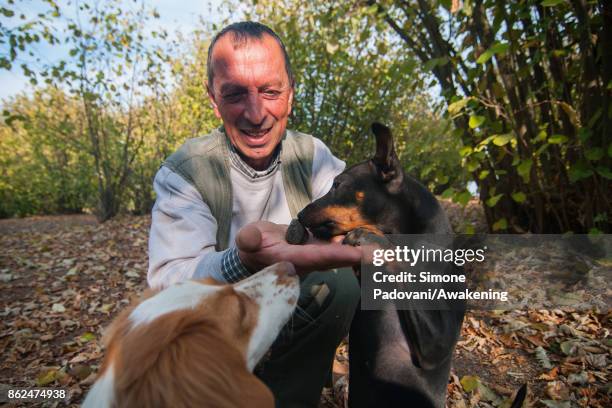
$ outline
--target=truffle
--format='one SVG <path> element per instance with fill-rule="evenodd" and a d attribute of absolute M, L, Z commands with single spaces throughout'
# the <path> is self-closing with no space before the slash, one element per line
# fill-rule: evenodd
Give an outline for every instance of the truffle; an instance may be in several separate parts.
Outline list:
<path fill-rule="evenodd" d="M 304 226 L 300 223 L 298 219 L 293 219 L 290 224 L 286 232 L 286 241 L 291 244 L 296 245 L 300 245 L 304 244 L 308 240 L 309 236 L 308 232 Z"/>

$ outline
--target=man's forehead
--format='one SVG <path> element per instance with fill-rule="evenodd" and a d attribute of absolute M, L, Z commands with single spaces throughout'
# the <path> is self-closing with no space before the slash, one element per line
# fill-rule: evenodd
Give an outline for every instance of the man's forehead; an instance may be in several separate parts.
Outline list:
<path fill-rule="evenodd" d="M 231 81 L 223 82 L 219 88 L 219 92 L 223 93 L 237 91 L 241 91 L 253 84 L 249 84 L 234 80 Z M 259 82 L 255 85 L 258 89 L 262 89 L 278 87 L 283 87 L 284 83 L 280 76 L 275 80 L 273 81 Z"/>
<path fill-rule="evenodd" d="M 267 34 L 263 34 L 260 38 L 249 37 L 240 39 L 235 39 L 233 33 L 225 33 L 216 43 L 213 48 L 211 62 L 215 76 L 215 79 L 228 76 L 237 77 L 249 76 L 253 74 L 260 73 L 267 76 L 266 82 L 286 82 L 287 78 L 283 53 L 277 41 L 271 36 Z"/>

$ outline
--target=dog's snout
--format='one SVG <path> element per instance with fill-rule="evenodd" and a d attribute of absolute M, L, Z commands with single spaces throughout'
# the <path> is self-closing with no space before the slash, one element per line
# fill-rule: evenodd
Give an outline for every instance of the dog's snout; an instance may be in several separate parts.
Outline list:
<path fill-rule="evenodd" d="M 314 224 L 316 224 L 316 220 L 318 217 L 319 210 L 317 205 L 315 203 L 311 203 L 305 207 L 297 214 L 297 218 L 300 224 L 306 228 L 310 227 Z"/>
<path fill-rule="evenodd" d="M 304 223 L 304 212 L 307 207 L 304 208 L 304 209 L 297 214 L 297 218 L 299 222 L 303 225 Z"/>
<path fill-rule="evenodd" d="M 278 263 L 278 267 L 277 271 L 281 274 L 285 274 L 289 276 L 295 276 L 297 273 L 295 268 L 293 264 L 289 262 L 285 261 Z"/>

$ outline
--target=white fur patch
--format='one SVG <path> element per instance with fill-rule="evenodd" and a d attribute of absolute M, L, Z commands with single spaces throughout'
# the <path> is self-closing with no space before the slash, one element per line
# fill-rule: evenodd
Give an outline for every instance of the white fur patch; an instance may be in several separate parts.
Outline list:
<path fill-rule="evenodd" d="M 168 313 L 180 310 L 193 309 L 206 297 L 222 288 L 222 286 L 207 285 L 192 281 L 184 281 L 171 286 L 161 292 L 139 304 L 132 312 L 128 319 L 133 323 L 133 327 L 150 322 L 155 319 Z"/>
<path fill-rule="evenodd" d="M 257 325 L 251 336 L 247 351 L 247 366 L 250 372 L 266 353 L 295 309 L 299 295 L 299 280 L 296 274 L 291 276 L 285 275 L 279 276 L 277 270 L 279 266 L 275 264 L 234 285 L 234 289 L 244 293 L 260 305 Z M 282 284 L 278 280 L 283 280 Z"/>
<path fill-rule="evenodd" d="M 103 376 L 98 379 L 90 390 L 85 400 L 82 405 L 82 408 L 109 408 L 112 406 L 114 399 L 114 368 L 112 364 L 110 364 Z"/>

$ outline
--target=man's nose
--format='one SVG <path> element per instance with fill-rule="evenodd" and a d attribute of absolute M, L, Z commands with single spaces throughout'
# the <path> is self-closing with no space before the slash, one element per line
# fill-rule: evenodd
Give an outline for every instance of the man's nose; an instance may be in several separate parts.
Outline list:
<path fill-rule="evenodd" d="M 257 93 L 249 93 L 245 110 L 244 116 L 251 124 L 256 125 L 261 125 L 265 118 L 265 109 L 264 104 L 260 97 Z"/>

